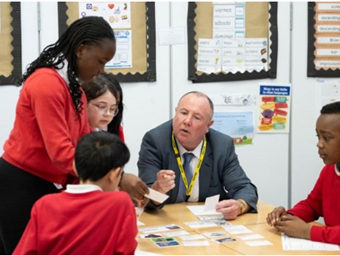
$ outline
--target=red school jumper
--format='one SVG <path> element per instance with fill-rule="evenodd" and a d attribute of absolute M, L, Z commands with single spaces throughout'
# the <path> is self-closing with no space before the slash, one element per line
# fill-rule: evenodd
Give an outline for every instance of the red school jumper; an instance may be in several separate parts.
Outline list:
<path fill-rule="evenodd" d="M 48 255 L 111 255 L 115 254 L 122 255 L 130 255 L 134 253 L 137 246 L 136 237 L 138 231 L 135 210 L 128 193 L 118 191 L 110 192 L 103 192 L 98 190 L 82 193 L 69 193 L 65 191 L 58 194 L 53 194 L 47 195 L 38 200 L 32 209 L 31 218 L 22 237 L 13 254 L 25 255 L 29 254 Z"/>
<path fill-rule="evenodd" d="M 316 241 L 336 244 L 340 244 L 340 174 L 337 173 L 335 165 L 326 165 L 322 170 L 320 175 L 313 189 L 305 200 L 303 200 L 298 203 L 291 209 L 288 212 L 300 218 L 306 222 L 311 222 L 316 220 L 320 217 L 324 217 L 325 226 L 312 226 L 310 235 L 312 241 Z"/>

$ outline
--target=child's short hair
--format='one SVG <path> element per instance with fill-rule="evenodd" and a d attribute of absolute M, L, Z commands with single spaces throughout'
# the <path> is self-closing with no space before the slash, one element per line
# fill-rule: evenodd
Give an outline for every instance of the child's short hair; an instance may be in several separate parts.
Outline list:
<path fill-rule="evenodd" d="M 340 114 L 340 102 L 334 102 L 323 106 L 320 112 L 322 114 Z"/>
<path fill-rule="evenodd" d="M 85 181 L 87 180 L 96 181 L 104 177 L 107 173 L 113 169 L 120 167 L 124 167 L 129 160 L 130 156 L 129 150 L 125 144 L 117 135 L 106 132 L 92 132 L 83 136 L 79 141 L 76 147 L 75 154 L 75 166 L 80 180 Z"/>

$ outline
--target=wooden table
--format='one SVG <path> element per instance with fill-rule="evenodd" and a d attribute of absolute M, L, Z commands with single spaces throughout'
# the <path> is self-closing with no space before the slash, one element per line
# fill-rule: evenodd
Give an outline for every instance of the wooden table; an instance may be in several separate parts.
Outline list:
<path fill-rule="evenodd" d="M 209 254 L 222 255 L 220 254 L 241 255 L 245 254 L 282 255 L 296 254 L 307 255 L 316 254 L 321 255 L 330 254 L 339 255 L 340 251 L 286 251 L 282 250 L 281 235 L 273 228 L 267 225 L 266 221 L 266 217 L 269 212 L 273 210 L 274 206 L 263 202 L 258 202 L 258 214 L 248 213 L 240 216 L 235 220 L 229 222 L 233 225 L 243 225 L 255 233 L 261 235 L 273 245 L 259 246 L 250 246 L 244 241 L 236 237 L 240 235 L 229 235 L 237 241 L 219 244 L 207 238 L 206 240 L 209 241 L 210 246 L 187 247 L 182 245 L 174 247 L 158 248 L 149 238 L 137 238 L 138 244 L 137 250 L 161 254 L 176 255 L 200 255 Z M 197 205 L 201 203 L 182 203 L 178 204 L 173 204 L 165 205 L 163 209 L 157 210 L 153 212 L 143 212 L 139 220 L 146 225 L 139 226 L 139 228 L 172 224 L 179 225 L 186 231 L 193 235 L 213 231 L 226 231 L 221 227 L 200 228 L 192 229 L 183 223 L 184 222 L 200 220 L 185 206 L 190 205 Z M 174 237 L 181 245 L 183 241 L 178 237 Z"/>

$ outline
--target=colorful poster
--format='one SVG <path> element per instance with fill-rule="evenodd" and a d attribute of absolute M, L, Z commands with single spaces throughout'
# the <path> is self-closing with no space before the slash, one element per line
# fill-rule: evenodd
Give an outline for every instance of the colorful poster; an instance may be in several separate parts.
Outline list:
<path fill-rule="evenodd" d="M 116 40 L 116 53 L 113 59 L 106 63 L 105 68 L 132 68 L 132 30 L 115 30 L 114 32 Z"/>
<path fill-rule="evenodd" d="M 260 133 L 287 133 L 289 132 L 290 95 L 290 85 L 260 85 L 258 101 L 258 120 L 257 131 Z"/>
<path fill-rule="evenodd" d="M 213 118 L 214 122 L 211 128 L 212 128 L 233 138 L 234 144 L 237 145 L 247 145 L 252 144 L 253 139 L 254 135 L 254 116 L 253 111 L 227 111 L 225 112 L 215 112 Z"/>
<path fill-rule="evenodd" d="M 92 16 L 100 16 L 107 20 L 113 29 L 126 28 L 131 28 L 131 7 L 130 2 L 79 2 L 79 17 Z"/>

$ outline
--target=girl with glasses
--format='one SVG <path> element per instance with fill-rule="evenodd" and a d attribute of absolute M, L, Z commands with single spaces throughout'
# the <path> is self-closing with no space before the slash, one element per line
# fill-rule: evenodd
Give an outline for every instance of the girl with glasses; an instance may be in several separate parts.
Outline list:
<path fill-rule="evenodd" d="M 123 96 L 122 89 L 119 83 L 115 78 L 113 74 L 109 73 L 102 73 L 96 77 L 91 81 L 87 83 L 82 84 L 82 87 L 85 93 L 88 103 L 88 111 L 87 115 L 90 126 L 95 130 L 103 130 L 118 135 L 124 143 L 124 135 L 123 130 L 121 125 L 123 114 Z"/>

